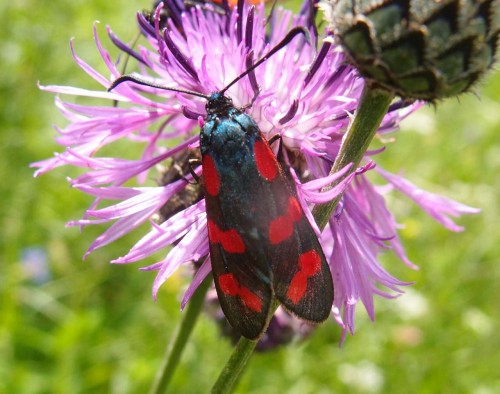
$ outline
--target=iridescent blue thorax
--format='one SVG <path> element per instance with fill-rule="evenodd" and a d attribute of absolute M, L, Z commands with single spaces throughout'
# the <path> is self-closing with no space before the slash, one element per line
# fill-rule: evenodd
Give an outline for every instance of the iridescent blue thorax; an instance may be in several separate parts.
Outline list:
<path fill-rule="evenodd" d="M 255 140 L 261 138 L 259 129 L 257 125 L 250 116 L 246 114 L 241 110 L 234 107 L 232 100 L 228 97 L 220 93 L 212 93 L 209 97 L 208 101 L 206 105 L 207 115 L 206 119 L 200 134 L 200 147 L 202 155 L 209 151 L 212 156 L 218 165 L 229 166 L 240 164 L 246 159 L 250 161 L 253 156 L 253 147 Z"/>

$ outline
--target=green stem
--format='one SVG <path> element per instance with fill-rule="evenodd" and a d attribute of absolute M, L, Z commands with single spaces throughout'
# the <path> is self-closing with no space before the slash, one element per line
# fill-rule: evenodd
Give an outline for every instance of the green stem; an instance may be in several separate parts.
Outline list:
<path fill-rule="evenodd" d="M 225 365 L 211 391 L 212 394 L 228 394 L 232 392 L 235 384 L 237 383 L 253 352 L 259 340 L 251 340 L 244 337 L 241 337 L 232 353 L 230 358 Z M 274 299 L 271 308 L 271 310 L 268 316 L 264 332 L 266 331 L 272 317 L 280 304 L 278 300 Z"/>
<path fill-rule="evenodd" d="M 355 114 L 355 118 L 344 138 L 339 152 L 333 165 L 330 174 L 337 172 L 350 163 L 353 164 L 349 172 L 339 179 L 323 189 L 323 191 L 329 190 L 337 185 L 358 167 L 383 119 L 394 96 L 390 93 L 386 91 L 378 89 L 366 84 L 363 91 L 357 110 Z M 324 229 L 342 196 L 341 195 L 327 203 L 315 206 L 313 212 L 314 217 L 320 229 Z"/>
<path fill-rule="evenodd" d="M 241 337 L 232 354 L 218 378 L 210 393 L 215 394 L 228 394 L 232 392 L 234 384 L 236 383 L 239 378 L 252 354 L 255 347 L 259 340 L 251 340 Z"/>
<path fill-rule="evenodd" d="M 160 370 L 158 372 L 153 385 L 149 394 L 160 394 L 165 393 L 171 378 L 178 364 L 183 351 L 189 337 L 197 321 L 197 318 L 204 304 L 206 294 L 210 286 L 212 280 L 212 276 L 208 275 L 198 288 L 191 298 L 183 315 L 179 325 L 177 327 L 172 340 L 168 345 L 164 360 Z"/>

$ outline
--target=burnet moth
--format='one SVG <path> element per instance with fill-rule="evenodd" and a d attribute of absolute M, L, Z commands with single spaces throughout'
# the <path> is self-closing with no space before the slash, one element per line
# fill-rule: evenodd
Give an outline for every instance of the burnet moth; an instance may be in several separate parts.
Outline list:
<path fill-rule="evenodd" d="M 287 178 L 275 155 L 253 119 L 241 109 L 235 107 L 231 99 L 224 94 L 229 88 L 285 46 L 298 34 L 307 34 L 306 28 L 297 27 L 291 30 L 286 37 L 257 62 L 220 91 L 207 95 L 197 92 L 162 86 L 132 75 L 121 76 L 112 83 L 109 90 L 126 81 L 155 88 L 183 93 L 205 98 L 207 114 L 202 125 L 200 135 L 200 147 L 212 271 L 220 305 L 229 323 L 246 338 L 257 339 L 263 334 L 274 311 L 276 299 L 286 309 L 298 317 L 307 321 L 317 323 L 324 321 L 330 314 L 333 302 L 333 282 L 329 267 L 317 237 L 302 209 L 294 187 Z"/>

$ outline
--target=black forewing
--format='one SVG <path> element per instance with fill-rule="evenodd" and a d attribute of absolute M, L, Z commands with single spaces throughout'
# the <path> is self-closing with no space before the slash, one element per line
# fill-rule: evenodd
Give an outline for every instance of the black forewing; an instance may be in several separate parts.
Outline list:
<path fill-rule="evenodd" d="M 331 311 L 333 300 L 333 283 L 331 273 L 318 240 L 307 219 L 303 217 L 301 221 L 294 224 L 294 231 L 292 236 L 279 244 L 271 247 L 271 267 L 273 274 L 273 284 L 276 297 L 285 308 L 300 318 L 313 322 L 321 322 L 327 319 Z M 316 273 L 307 277 L 303 295 L 298 302 L 289 297 L 294 280 L 301 270 L 299 266 L 300 256 L 315 253 L 319 260 L 320 268 Z"/>
<path fill-rule="evenodd" d="M 211 243 L 210 248 L 212 271 L 220 305 L 229 323 L 242 335 L 250 339 L 257 339 L 264 331 L 270 311 L 272 296 L 271 284 L 261 280 L 251 267 L 258 263 L 248 254 L 239 255 L 226 253 L 220 245 Z M 227 294 L 222 290 L 218 279 L 229 273 L 233 274 L 241 288 L 246 288 L 259 300 L 261 309 L 258 311 L 248 306 L 240 295 L 233 295 Z"/>
<path fill-rule="evenodd" d="M 270 183 L 270 192 L 273 201 L 276 206 L 277 216 L 282 216 L 287 214 L 290 198 L 294 198 L 301 212 L 300 219 L 293 222 L 293 232 L 290 237 L 277 244 L 269 242 L 266 254 L 272 271 L 274 292 L 281 304 L 288 310 L 300 318 L 313 322 L 320 322 L 325 320 L 330 314 L 333 302 L 333 282 L 330 270 L 317 236 L 299 204 L 294 184 L 285 175 L 280 166 L 280 175 Z M 308 261 L 314 263 L 306 258 L 311 255 L 315 257 L 318 268 L 314 274 L 310 275 L 298 274 L 301 270 L 309 274 Z M 297 287 L 305 292 L 299 292 L 303 296 L 298 300 L 290 296 L 290 291 L 293 295 Z M 306 266 L 301 268 L 299 262 L 302 255 Z M 303 287 L 296 285 L 302 282 Z"/>

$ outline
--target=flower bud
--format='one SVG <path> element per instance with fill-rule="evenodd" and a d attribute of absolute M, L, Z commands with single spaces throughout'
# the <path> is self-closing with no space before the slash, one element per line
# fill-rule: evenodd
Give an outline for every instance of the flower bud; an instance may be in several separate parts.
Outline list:
<path fill-rule="evenodd" d="M 500 25 L 500 0 L 324 0 L 322 7 L 337 39 L 341 44 L 350 60 L 370 83 L 390 91 L 404 98 L 433 101 L 437 99 L 456 95 L 468 91 L 494 64 L 498 48 Z"/>

